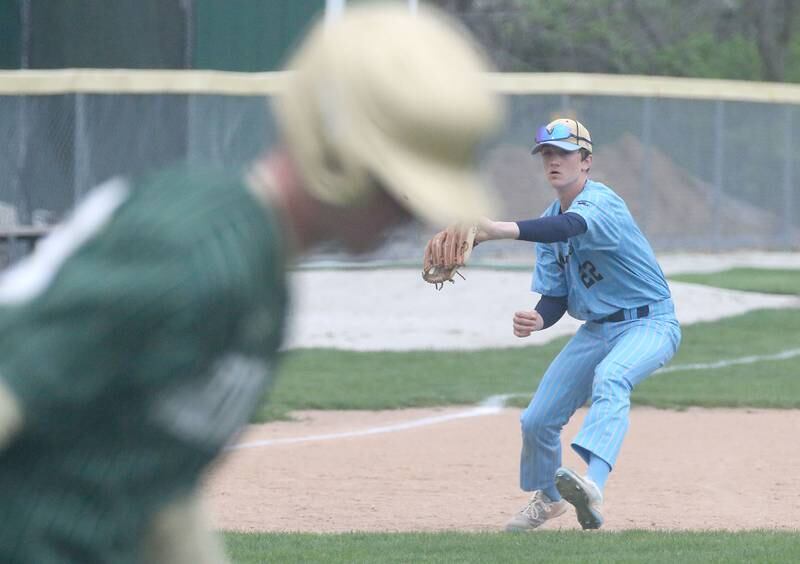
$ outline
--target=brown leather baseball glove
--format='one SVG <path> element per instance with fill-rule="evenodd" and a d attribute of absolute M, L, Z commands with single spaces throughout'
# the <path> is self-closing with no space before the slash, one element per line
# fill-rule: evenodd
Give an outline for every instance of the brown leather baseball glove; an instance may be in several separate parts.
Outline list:
<path fill-rule="evenodd" d="M 453 225 L 433 236 L 425 247 L 422 277 L 427 282 L 435 285 L 436 289 L 440 290 L 447 281 L 454 282 L 453 276 L 457 274 L 464 278 L 457 270 L 464 266 L 470 255 L 475 244 L 475 237 L 478 231 L 477 225 Z"/>

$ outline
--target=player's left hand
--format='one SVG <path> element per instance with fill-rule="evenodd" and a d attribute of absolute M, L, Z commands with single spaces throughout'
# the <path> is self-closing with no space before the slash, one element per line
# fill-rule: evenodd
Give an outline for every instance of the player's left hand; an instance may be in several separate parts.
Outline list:
<path fill-rule="evenodd" d="M 453 225 L 433 236 L 427 244 L 424 252 L 422 277 L 427 282 L 435 285 L 440 290 L 445 281 L 453 282 L 453 277 L 466 263 L 474 246 L 475 235 L 479 229 L 474 225 Z"/>
<path fill-rule="evenodd" d="M 527 311 L 521 311 L 515 312 L 513 320 L 513 327 L 514 335 L 521 338 L 530 336 L 532 332 L 540 330 L 544 327 L 544 322 L 540 314 L 535 310 L 531 310 Z"/>

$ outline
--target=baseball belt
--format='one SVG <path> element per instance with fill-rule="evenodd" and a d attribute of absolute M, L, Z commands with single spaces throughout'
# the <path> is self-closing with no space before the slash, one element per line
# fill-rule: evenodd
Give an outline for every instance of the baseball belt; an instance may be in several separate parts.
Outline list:
<path fill-rule="evenodd" d="M 603 318 L 596 320 L 597 323 L 620 322 L 626 320 L 626 311 L 630 311 L 628 319 L 637 319 L 649 316 L 650 310 L 649 305 L 639 307 L 634 310 L 619 310 Z"/>

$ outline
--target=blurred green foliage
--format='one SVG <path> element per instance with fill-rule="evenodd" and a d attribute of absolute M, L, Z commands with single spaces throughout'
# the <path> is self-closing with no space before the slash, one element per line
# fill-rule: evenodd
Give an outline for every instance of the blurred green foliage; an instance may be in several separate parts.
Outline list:
<path fill-rule="evenodd" d="M 562 72 L 590 72 L 800 82 L 800 2 L 792 0 L 597 0 L 426 0 L 458 16 L 476 36 L 501 71 Z"/>

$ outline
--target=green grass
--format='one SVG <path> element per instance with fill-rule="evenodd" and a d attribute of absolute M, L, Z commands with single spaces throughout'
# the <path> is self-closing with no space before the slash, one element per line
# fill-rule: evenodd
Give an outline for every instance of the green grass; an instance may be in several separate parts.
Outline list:
<path fill-rule="evenodd" d="M 521 394 L 511 400 L 511 405 L 526 405 L 543 372 L 568 339 L 562 338 L 543 346 L 463 352 L 356 352 L 314 349 L 288 353 L 270 402 L 256 415 L 259 422 L 287 416 L 289 411 L 300 409 L 391 409 L 407 407 L 473 404 L 495 394 Z M 634 403 L 665 407 L 706 406 L 732 406 L 800 408 L 800 374 L 797 367 L 799 356 L 792 359 L 708 370 L 696 370 L 655 375 L 636 388 L 632 398 Z M 715 322 L 694 324 L 684 327 L 682 345 L 670 366 L 710 362 L 751 355 L 766 355 L 800 347 L 800 309 L 762 310 Z"/>
<path fill-rule="evenodd" d="M 707 274 L 686 274 L 671 276 L 670 280 L 708 285 L 721 288 L 779 294 L 800 294 L 800 270 L 789 270 L 742 268 L 736 268 L 720 272 Z"/>
<path fill-rule="evenodd" d="M 531 392 L 534 380 L 533 374 L 541 374 L 566 340 L 560 340 L 545 346 L 519 349 L 454 352 L 354 352 L 319 349 L 298 351 L 288 354 L 282 368 L 281 376 L 272 395 L 272 413 L 291 409 L 388 409 L 408 407 L 475 403 L 493 394 Z"/>
<path fill-rule="evenodd" d="M 704 372 L 692 371 L 659 375 L 644 382 L 637 388 L 632 396 L 633 404 L 648 405 L 665 408 L 685 408 L 693 406 L 716 407 L 800 408 L 800 373 L 796 366 L 799 356 L 789 360 L 760 362 L 758 364 L 735 366 L 713 372 Z"/>
<path fill-rule="evenodd" d="M 226 533 L 225 537 L 229 555 L 236 564 L 244 564 L 268 562 L 383 563 L 520 563 L 524 562 L 594 564 L 643 562 L 648 564 L 705 563 L 741 563 L 800 562 L 800 534 L 789 532 L 753 531 L 743 532 L 661 532 L 629 531 L 617 533 L 569 531 L 541 531 L 532 534 L 477 533 L 404 534 L 368 534 L 356 533 L 332 535 L 297 534 L 260 534 Z"/>
<path fill-rule="evenodd" d="M 287 355 L 270 403 L 262 407 L 255 420 L 262 421 L 287 417 L 290 411 L 300 409 L 390 409 L 413 407 L 472 404 L 496 394 L 518 394 L 511 401 L 512 405 L 524 407 L 546 368 L 568 339 L 560 338 L 546 345 L 521 348 L 454 352 L 357 352 L 316 349 L 293 351 Z M 665 407 L 696 406 L 800 407 L 800 384 L 795 358 L 713 370 L 696 370 L 656 375 L 639 386 L 632 397 L 634 403 Z M 752 355 L 768 355 L 800 346 L 796 336 L 800 334 L 800 309 L 758 311 L 716 322 L 684 326 L 682 346 L 670 366 L 710 362 Z M 744 290 L 778 293 L 796 293 L 800 287 L 800 270 L 767 270 L 738 268 L 718 273 L 678 276 L 673 279 Z"/>

